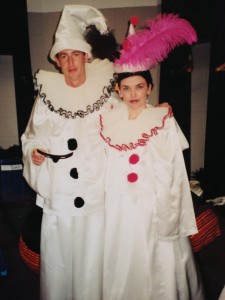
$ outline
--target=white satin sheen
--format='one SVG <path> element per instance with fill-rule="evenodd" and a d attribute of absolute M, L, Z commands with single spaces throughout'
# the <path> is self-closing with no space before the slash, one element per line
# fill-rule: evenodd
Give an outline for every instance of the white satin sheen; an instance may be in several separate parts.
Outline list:
<path fill-rule="evenodd" d="M 168 115 L 168 108 L 147 108 L 134 120 L 129 120 L 126 107 L 122 103 L 118 110 L 102 114 L 102 137 L 112 145 L 106 144 L 107 163 L 105 188 L 106 196 L 106 218 L 104 272 L 104 300 L 204 300 L 201 283 L 196 267 L 188 235 L 196 233 L 197 229 L 189 185 L 182 152 L 185 140 L 183 135 L 173 117 L 163 118 Z M 158 128 L 145 145 L 139 145 L 133 149 L 118 150 L 113 146 L 130 145 L 135 145 L 142 136 L 142 133 L 151 133 L 151 128 Z M 132 183 L 127 180 L 127 175 L 135 172 L 138 176 L 138 180 Z M 138 155 L 139 161 L 133 164 L 128 161 L 133 154 Z M 112 127 L 113 122 L 116 126 Z"/>
<path fill-rule="evenodd" d="M 103 259 L 104 220 L 104 212 L 103 211 L 87 216 L 82 216 L 78 217 L 70 216 L 43 215 L 41 239 L 41 272 L 40 276 L 41 296 L 41 300 L 98 300 L 102 299 L 102 281 Z"/>
<path fill-rule="evenodd" d="M 37 204 L 43 208 L 43 218 L 41 234 L 41 294 L 41 300 L 100 300 L 102 292 L 103 256 L 104 222 L 104 182 L 105 156 L 103 144 L 99 136 L 99 126 L 98 121 L 100 111 L 107 109 L 108 104 L 103 101 L 103 106 L 83 117 L 67 118 L 64 114 L 60 115 L 61 107 L 65 113 L 74 113 L 80 110 L 87 112 L 87 106 L 93 107 L 97 100 L 104 96 L 103 87 L 109 87 L 113 72 L 112 62 L 96 60 L 87 65 L 87 81 L 80 88 L 72 88 L 66 85 L 62 74 L 40 71 L 37 75 L 37 86 L 39 90 L 39 94 L 35 102 L 31 117 L 25 132 L 22 137 L 24 168 L 23 174 L 29 184 L 37 193 Z M 34 165 L 31 160 L 31 153 L 35 148 L 46 149 L 49 153 L 62 155 L 73 151 L 73 156 L 67 159 L 60 159 L 56 164 L 48 157 L 41 166 Z M 68 143 L 69 139 L 77 139 L 77 149 L 68 149 Z M 73 200 L 77 197 L 81 197 L 84 201 L 84 206 L 76 207 Z M 70 177 L 71 168 L 77 168 L 78 178 Z"/>

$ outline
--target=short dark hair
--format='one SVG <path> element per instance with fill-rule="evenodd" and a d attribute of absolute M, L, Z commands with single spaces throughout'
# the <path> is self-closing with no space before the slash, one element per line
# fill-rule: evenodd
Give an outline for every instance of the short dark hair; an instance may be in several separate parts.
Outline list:
<path fill-rule="evenodd" d="M 118 84 L 120 88 L 120 84 L 123 79 L 133 76 L 141 76 L 146 80 L 147 84 L 147 85 L 151 85 L 153 89 L 154 83 L 153 85 L 153 80 L 151 74 L 152 73 L 148 70 L 144 71 L 131 72 L 117 73 L 116 76 L 116 81 Z"/>

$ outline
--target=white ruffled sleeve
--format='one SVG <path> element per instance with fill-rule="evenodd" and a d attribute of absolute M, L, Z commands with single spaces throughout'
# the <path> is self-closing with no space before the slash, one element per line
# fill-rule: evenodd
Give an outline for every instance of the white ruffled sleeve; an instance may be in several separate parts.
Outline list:
<path fill-rule="evenodd" d="M 31 157 L 32 151 L 37 148 L 44 149 L 48 151 L 49 147 L 47 138 L 51 130 L 51 118 L 49 117 L 50 111 L 46 109 L 46 105 L 44 105 L 43 100 L 37 97 L 26 129 L 21 138 L 22 143 L 23 157 L 23 175 L 30 186 L 37 194 L 41 189 L 43 198 L 47 197 L 49 193 L 49 177 L 47 165 L 47 160 L 44 161 L 41 166 L 37 166 L 33 164 Z"/>
<path fill-rule="evenodd" d="M 158 234 L 160 238 L 165 240 L 174 239 L 195 234 L 197 230 L 195 215 L 193 206 L 188 177 L 182 151 L 181 130 L 177 130 L 177 124 L 173 117 L 167 121 L 167 126 L 161 135 L 152 140 L 152 154 L 154 158 L 154 167 L 156 183 L 157 197 L 157 220 Z"/>

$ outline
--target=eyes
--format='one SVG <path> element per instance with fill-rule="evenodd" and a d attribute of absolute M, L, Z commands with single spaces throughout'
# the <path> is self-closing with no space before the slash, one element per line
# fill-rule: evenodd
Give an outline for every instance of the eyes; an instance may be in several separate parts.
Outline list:
<path fill-rule="evenodd" d="M 68 54 L 68 53 L 61 52 L 58 57 L 59 59 L 59 60 L 63 61 L 67 59 L 72 56 L 73 57 L 79 57 L 83 55 L 83 53 L 79 51 L 73 51 L 73 52 Z"/>
<path fill-rule="evenodd" d="M 138 91 L 143 89 L 146 88 L 146 85 L 142 84 L 139 84 L 135 86 L 134 89 L 135 91 Z M 128 86 L 122 86 L 121 89 L 121 91 L 128 92 L 133 90 L 133 88 L 132 88 Z"/>

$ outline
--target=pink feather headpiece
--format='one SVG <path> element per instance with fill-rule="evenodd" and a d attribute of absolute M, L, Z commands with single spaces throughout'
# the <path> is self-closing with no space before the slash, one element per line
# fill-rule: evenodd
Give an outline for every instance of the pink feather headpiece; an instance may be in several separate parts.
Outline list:
<path fill-rule="evenodd" d="M 145 25 L 146 29 L 140 31 L 127 37 L 124 42 L 119 59 L 115 60 L 114 66 L 116 73 L 142 71 L 150 69 L 164 60 L 175 47 L 186 43 L 190 45 L 195 42 L 197 42 L 197 35 L 193 27 L 188 21 L 173 14 L 161 14 L 150 20 L 146 21 Z"/>

